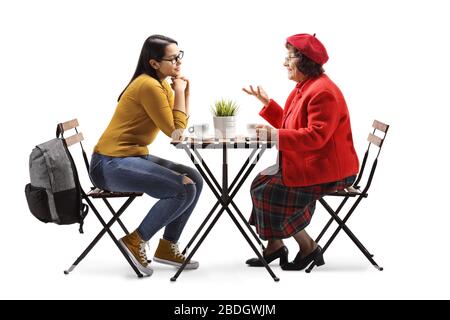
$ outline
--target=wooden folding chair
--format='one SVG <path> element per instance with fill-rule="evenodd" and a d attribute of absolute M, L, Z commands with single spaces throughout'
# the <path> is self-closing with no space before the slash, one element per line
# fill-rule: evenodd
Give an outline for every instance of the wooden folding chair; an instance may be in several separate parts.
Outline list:
<path fill-rule="evenodd" d="M 343 190 L 328 195 L 326 196 L 344 197 L 337 209 L 333 210 L 323 197 L 319 201 L 329 213 L 331 217 L 315 241 L 318 243 L 333 222 L 336 221 L 339 225 L 325 245 L 323 247 L 322 251 L 324 254 L 342 228 L 345 232 L 366 257 L 377 270 L 382 271 L 383 269 L 374 261 L 373 256 L 363 245 L 348 227 L 346 224 L 352 214 L 363 198 L 367 198 L 369 189 L 378 163 L 378 158 L 385 138 L 389 127 L 388 125 L 374 119 L 372 126 L 374 131 L 368 135 L 369 144 L 364 156 L 359 174 L 353 185 Z M 372 145 L 378 148 L 378 152 L 372 164 L 371 170 L 365 186 L 362 190 L 359 184 L 363 175 L 366 164 L 369 156 L 369 152 Z M 339 213 L 350 198 L 357 198 L 343 220 L 338 215 Z M 315 267 L 314 261 L 306 270 L 307 274 Z M 384 133 L 383 139 L 375 135 L 375 134 L 377 130 Z"/>
<path fill-rule="evenodd" d="M 119 218 L 122 214 L 136 197 L 142 196 L 142 193 L 132 192 L 111 192 L 106 190 L 102 190 L 94 186 L 87 194 L 81 187 L 82 198 L 85 200 L 100 222 L 102 224 L 103 228 L 88 246 L 69 268 L 70 269 L 63 271 L 66 275 L 73 271 L 77 265 L 81 262 L 102 237 L 107 232 L 111 238 L 135 272 L 139 278 L 144 276 L 135 266 L 118 241 L 116 237 L 111 230 L 111 226 L 117 221 L 126 234 L 130 234 L 123 223 Z M 79 125 L 77 118 L 69 121 L 57 124 L 57 137 L 61 137 L 65 142 L 68 148 L 78 143 L 80 144 L 83 157 L 88 174 L 89 176 L 89 162 L 85 151 L 81 142 L 84 140 L 83 134 L 76 129 Z M 113 216 L 110 220 L 106 223 L 93 203 L 90 198 L 102 199 Z M 113 208 L 108 200 L 110 198 L 122 197 L 127 198 L 127 199 L 117 212 Z M 66 138 L 63 136 L 67 131 L 72 129 L 76 130 L 74 134 Z M 74 167 L 76 168 L 75 162 L 69 150 L 70 159 L 72 162 Z"/>

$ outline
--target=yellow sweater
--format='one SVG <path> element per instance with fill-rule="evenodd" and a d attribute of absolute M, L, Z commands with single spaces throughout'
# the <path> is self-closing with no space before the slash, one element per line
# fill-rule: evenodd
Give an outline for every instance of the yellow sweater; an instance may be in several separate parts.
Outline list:
<path fill-rule="evenodd" d="M 147 146 L 153 142 L 160 130 L 170 137 L 175 129 L 185 129 L 187 125 L 187 117 L 185 113 L 177 110 L 173 110 L 174 102 L 174 95 L 170 86 L 165 80 L 161 82 L 145 74 L 136 78 L 128 87 L 123 94 L 117 106 L 111 121 L 95 147 L 94 152 L 109 156 L 120 157 L 145 155 L 149 153 Z"/>

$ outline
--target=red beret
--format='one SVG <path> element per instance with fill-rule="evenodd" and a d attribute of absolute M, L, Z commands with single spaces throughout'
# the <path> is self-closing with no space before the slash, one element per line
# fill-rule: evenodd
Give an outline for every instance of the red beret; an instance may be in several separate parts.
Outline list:
<path fill-rule="evenodd" d="M 287 38 L 287 42 L 299 50 L 303 54 L 315 62 L 321 65 L 325 64 L 328 60 L 328 55 L 326 50 L 323 44 L 314 35 L 306 34 L 297 34 L 291 36 Z"/>

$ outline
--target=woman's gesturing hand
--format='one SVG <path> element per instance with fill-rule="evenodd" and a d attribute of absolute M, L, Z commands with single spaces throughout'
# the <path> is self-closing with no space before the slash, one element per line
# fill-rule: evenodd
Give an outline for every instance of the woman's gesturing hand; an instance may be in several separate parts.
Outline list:
<path fill-rule="evenodd" d="M 257 87 L 256 91 L 251 84 L 248 89 L 244 88 L 242 90 L 248 94 L 254 96 L 259 100 L 265 105 L 269 103 L 270 100 L 267 94 L 261 86 L 257 86 Z"/>

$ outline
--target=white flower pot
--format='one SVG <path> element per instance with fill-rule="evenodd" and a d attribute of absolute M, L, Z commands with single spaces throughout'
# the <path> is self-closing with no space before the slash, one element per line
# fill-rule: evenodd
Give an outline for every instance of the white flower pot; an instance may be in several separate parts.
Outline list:
<path fill-rule="evenodd" d="M 236 117 L 234 116 L 216 117 L 214 115 L 213 119 L 215 131 L 215 137 L 218 138 L 231 138 L 235 137 L 236 133 Z"/>

